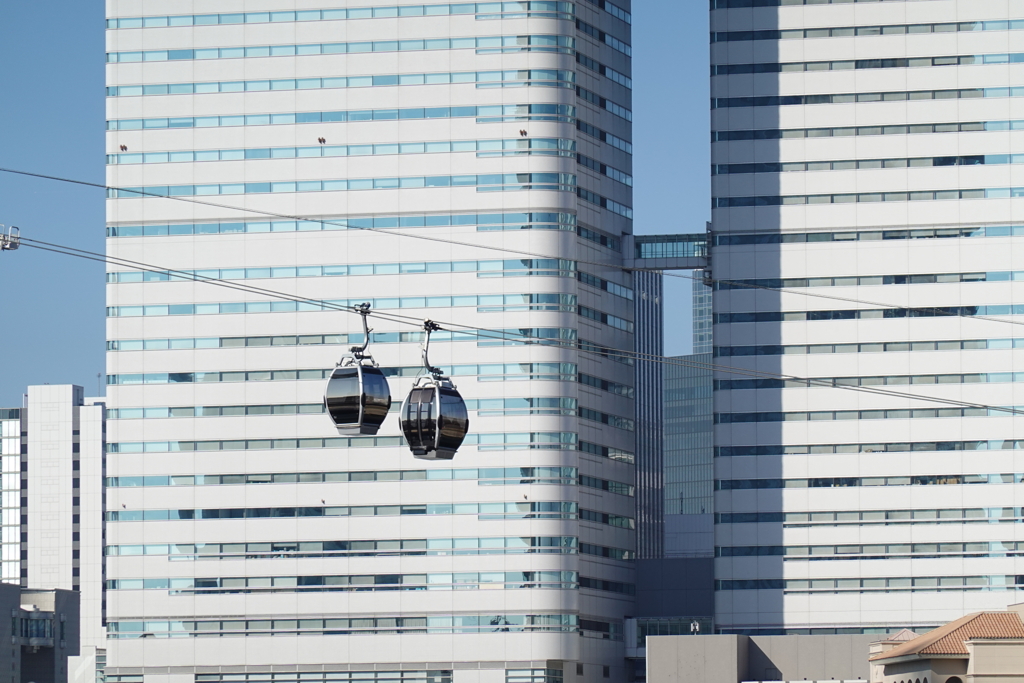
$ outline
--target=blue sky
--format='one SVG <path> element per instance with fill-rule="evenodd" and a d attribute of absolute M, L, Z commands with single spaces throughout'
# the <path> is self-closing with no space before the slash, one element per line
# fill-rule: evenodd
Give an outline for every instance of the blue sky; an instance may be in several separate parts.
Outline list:
<path fill-rule="evenodd" d="M 633 62 L 634 230 L 637 234 L 654 233 L 702 233 L 710 216 L 710 103 L 708 3 L 704 0 L 633 0 Z M 690 280 L 666 275 L 666 356 L 690 353 L 692 346 Z M 678 273 L 689 278 L 691 272 Z"/>
<path fill-rule="evenodd" d="M 0 112 L 0 166 L 96 182 L 104 180 L 104 3 L 94 0 L 58 0 L 49 2 L 0 2 L 0 90 L 6 97 Z M 708 10 L 703 0 L 634 0 L 633 29 L 635 232 L 700 232 L 709 216 Z M 98 377 L 104 373 L 104 264 L 25 248 L 0 256 L 0 407 L 20 406 L 22 393 L 28 384 L 73 383 L 84 386 L 88 395 L 96 394 Z M 21 226 L 24 236 L 102 253 L 104 247 L 104 196 L 102 190 L 0 173 L 0 224 Z M 689 281 L 668 277 L 666 353 L 679 354 L 690 352 Z"/>

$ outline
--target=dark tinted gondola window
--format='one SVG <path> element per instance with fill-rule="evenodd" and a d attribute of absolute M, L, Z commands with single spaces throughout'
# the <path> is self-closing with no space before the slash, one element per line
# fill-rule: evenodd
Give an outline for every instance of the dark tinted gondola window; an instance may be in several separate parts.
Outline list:
<path fill-rule="evenodd" d="M 336 424 L 358 424 L 360 416 L 361 391 L 359 384 L 358 370 L 352 366 L 348 368 L 337 368 L 332 375 L 327 387 L 325 399 L 328 411 Z"/>
<path fill-rule="evenodd" d="M 378 425 L 382 423 L 386 417 L 391 405 L 391 399 L 389 387 L 385 378 L 380 370 L 376 368 L 364 366 L 363 371 L 364 421 L 371 422 Z"/>
<path fill-rule="evenodd" d="M 441 403 L 441 418 L 439 427 L 441 431 L 439 448 L 456 450 L 462 443 L 469 429 L 468 411 L 465 403 L 457 391 L 449 389 L 439 388 Z"/>
<path fill-rule="evenodd" d="M 402 428 L 411 449 L 420 451 L 433 450 L 436 425 L 436 409 L 433 404 L 434 392 L 434 387 L 413 389 L 406 404 L 402 422 Z"/>

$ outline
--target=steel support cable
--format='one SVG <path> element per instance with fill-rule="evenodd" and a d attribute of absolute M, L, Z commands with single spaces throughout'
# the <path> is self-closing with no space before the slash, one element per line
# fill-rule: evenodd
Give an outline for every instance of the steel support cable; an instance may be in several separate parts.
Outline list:
<path fill-rule="evenodd" d="M 667 365 L 709 370 L 744 376 L 799 382 L 815 387 L 833 388 L 962 407 L 975 408 L 1024 415 L 1024 410 L 901 392 L 870 386 L 846 385 L 815 378 L 810 378 L 695 361 L 685 361 L 679 358 L 606 347 L 594 344 L 594 348 L 587 348 L 578 340 L 568 343 L 562 341 L 545 339 L 511 338 L 506 334 L 475 326 L 442 321 L 437 321 L 447 329 L 462 329 L 476 332 L 478 338 L 520 342 L 525 344 L 577 349 L 582 352 Z M 359 314 L 357 308 L 242 284 L 205 276 L 194 276 L 188 273 L 96 253 L 37 240 L 22 238 L 26 246 L 50 252 L 116 265 L 132 264 L 145 271 L 163 274 L 178 273 L 183 279 L 215 285 L 238 291 L 320 306 L 324 309 Z M 369 316 L 382 320 L 419 328 L 423 325 L 420 318 L 398 314 L 373 312 Z"/>

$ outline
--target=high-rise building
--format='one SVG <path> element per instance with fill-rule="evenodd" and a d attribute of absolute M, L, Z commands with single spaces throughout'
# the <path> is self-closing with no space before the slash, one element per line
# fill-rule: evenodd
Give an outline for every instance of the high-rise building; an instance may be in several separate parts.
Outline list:
<path fill-rule="evenodd" d="M 712 339 L 712 294 L 713 288 L 701 281 L 694 279 L 691 284 L 692 308 L 692 340 L 693 346 L 692 350 L 693 354 L 703 354 L 712 353 L 713 348 Z"/>
<path fill-rule="evenodd" d="M 103 670 L 105 647 L 103 584 L 105 417 L 103 399 L 85 397 L 83 387 L 73 385 L 38 385 L 28 387 L 23 408 L 0 408 L 0 482 L 3 507 L 1 535 L 2 545 L 1 581 L 43 593 L 50 591 L 75 591 L 75 649 L 64 672 L 75 683 L 92 683 Z"/>
<path fill-rule="evenodd" d="M 626 679 L 621 623 L 633 607 L 635 402 L 632 358 L 634 299 L 632 274 L 622 270 L 624 237 L 631 233 L 630 17 L 628 0 L 482 2 L 426 5 L 406 0 L 336 0 L 325 4 L 205 2 L 200 10 L 173 0 L 107 3 L 108 185 L 108 255 L 138 261 L 112 267 L 107 277 L 109 421 L 107 544 L 108 681 L 176 682 L 388 680 L 481 683 Z M 317 303 L 366 303 L 389 317 L 372 320 L 371 351 L 389 376 L 393 398 L 400 402 L 421 369 L 422 319 L 438 321 L 429 359 L 452 376 L 469 405 L 471 433 L 453 462 L 416 461 L 404 445 L 393 415 L 377 436 L 339 436 L 322 408 L 325 379 L 347 347 L 364 339 L 359 317 Z M 245 292 L 211 285 L 202 278 L 227 279 Z M 253 286 L 285 293 L 285 298 L 252 291 Z"/>
<path fill-rule="evenodd" d="M 651 363 L 657 373 L 647 377 L 638 371 L 637 392 L 657 391 L 659 407 L 657 432 L 660 442 L 653 458 L 643 446 L 642 432 L 638 432 L 637 466 L 638 474 L 637 502 L 640 549 L 637 565 L 637 618 L 627 620 L 625 625 L 626 655 L 632 659 L 635 681 L 646 681 L 646 645 L 648 636 L 712 633 L 714 608 L 713 443 L 712 355 L 708 353 L 671 357 L 660 363 Z M 644 461 L 650 461 L 657 474 L 644 473 Z M 637 327 L 644 321 L 643 308 L 638 308 Z M 650 552 L 657 538 L 656 554 Z M 644 537 L 649 545 L 645 554 Z"/>
<path fill-rule="evenodd" d="M 1020 599 L 1021 495 L 1019 417 L 983 406 L 1017 406 L 1018 291 L 1024 216 L 1021 160 L 1024 9 L 1018 2 L 794 0 L 712 0 L 713 274 L 718 283 L 714 298 L 715 363 L 757 373 L 715 371 L 717 629 L 725 632 L 776 633 L 878 632 L 901 626 L 927 629 L 976 610 L 997 609 Z"/>
<path fill-rule="evenodd" d="M 665 553 L 667 557 L 711 558 L 714 554 L 713 497 L 714 478 L 713 465 L 714 446 L 712 356 L 709 352 L 675 357 L 664 367 L 664 467 Z"/>
<path fill-rule="evenodd" d="M 643 560 L 661 558 L 664 554 L 664 470 L 663 447 L 664 415 L 662 395 L 663 364 L 651 356 L 659 357 L 663 356 L 663 274 L 651 272 L 637 272 L 634 277 L 635 304 L 635 349 L 643 355 L 637 359 L 635 376 L 637 416 L 636 432 L 637 536 L 637 557 Z"/>

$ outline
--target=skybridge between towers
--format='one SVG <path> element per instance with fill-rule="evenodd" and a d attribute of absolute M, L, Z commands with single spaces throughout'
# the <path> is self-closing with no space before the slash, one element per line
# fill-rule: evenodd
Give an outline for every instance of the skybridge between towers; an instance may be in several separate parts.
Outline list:
<path fill-rule="evenodd" d="M 678 270 L 701 270 L 709 267 L 708 250 L 709 233 L 691 234 L 637 235 L 624 236 L 623 253 L 628 256 L 624 260 L 624 267 L 633 270 L 651 270 L 655 271 Z"/>

